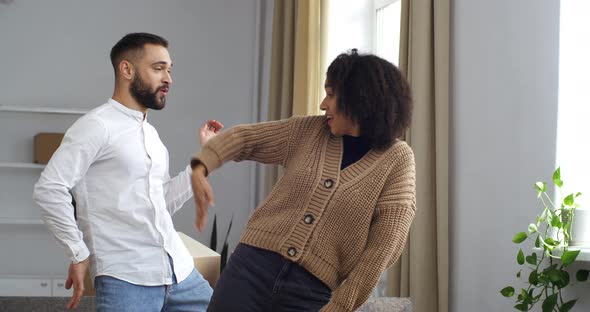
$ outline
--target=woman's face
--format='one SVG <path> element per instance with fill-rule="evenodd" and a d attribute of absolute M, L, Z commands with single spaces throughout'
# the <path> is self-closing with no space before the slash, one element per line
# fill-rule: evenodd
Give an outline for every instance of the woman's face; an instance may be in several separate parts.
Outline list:
<path fill-rule="evenodd" d="M 360 136 L 360 130 L 358 125 L 351 119 L 346 116 L 338 110 L 337 105 L 337 97 L 329 83 L 326 79 L 325 85 L 325 89 L 326 95 L 319 108 L 324 111 L 328 121 L 332 134 L 339 137 L 345 135 Z"/>

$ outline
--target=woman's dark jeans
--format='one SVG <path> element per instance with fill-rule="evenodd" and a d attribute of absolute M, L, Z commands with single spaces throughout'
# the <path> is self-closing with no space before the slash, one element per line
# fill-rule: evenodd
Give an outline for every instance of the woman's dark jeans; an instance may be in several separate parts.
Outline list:
<path fill-rule="evenodd" d="M 257 312 L 270 311 L 274 312 L 293 311 L 318 311 L 330 300 L 331 290 L 317 278 L 299 265 L 282 257 L 280 254 L 240 243 L 231 256 L 216 285 L 208 310 L 212 312 L 232 312 L 236 311 L 245 312 Z"/>

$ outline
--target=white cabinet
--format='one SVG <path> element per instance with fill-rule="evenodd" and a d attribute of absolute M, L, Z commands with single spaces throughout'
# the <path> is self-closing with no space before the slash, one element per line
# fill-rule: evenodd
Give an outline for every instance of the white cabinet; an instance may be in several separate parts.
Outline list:
<path fill-rule="evenodd" d="M 73 293 L 73 287 L 69 290 L 65 289 L 65 277 L 41 277 L 19 276 L 0 277 L 0 297 L 51 297 L 49 296 L 58 297 L 71 297 Z"/>
<path fill-rule="evenodd" d="M 17 277 L 10 278 L 0 278 L 0 296 L 40 296 L 45 297 L 52 296 L 52 280 L 47 278 L 39 278 Z"/>
<path fill-rule="evenodd" d="M 65 277 L 63 278 L 56 278 L 52 280 L 52 296 L 57 297 L 68 297 L 72 296 L 73 292 L 73 288 L 72 286 L 69 290 L 65 288 L 65 283 L 66 279 Z"/>

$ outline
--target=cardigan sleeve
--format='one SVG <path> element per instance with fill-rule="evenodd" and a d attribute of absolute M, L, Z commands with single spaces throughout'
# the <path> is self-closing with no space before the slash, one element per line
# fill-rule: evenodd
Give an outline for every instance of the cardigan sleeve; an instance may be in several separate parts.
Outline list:
<path fill-rule="evenodd" d="M 224 163 L 231 160 L 238 162 L 244 160 L 251 160 L 267 164 L 278 164 L 285 166 L 290 153 L 291 137 L 295 122 L 299 118 L 292 118 L 275 121 L 251 124 L 241 125 L 236 126 L 226 131 L 222 132 L 210 140 L 193 158 L 193 163 L 195 160 L 204 164 L 209 174 Z"/>
<path fill-rule="evenodd" d="M 361 258 L 341 285 L 333 291 L 332 297 L 328 304 L 322 308 L 322 312 L 333 311 L 354 311 L 365 302 L 376 285 L 382 273 L 399 258 L 404 248 L 411 224 L 415 214 L 415 168 L 413 156 L 411 152 L 404 157 L 403 165 L 395 173 L 391 174 L 377 202 L 371 225 L 366 247 Z"/>

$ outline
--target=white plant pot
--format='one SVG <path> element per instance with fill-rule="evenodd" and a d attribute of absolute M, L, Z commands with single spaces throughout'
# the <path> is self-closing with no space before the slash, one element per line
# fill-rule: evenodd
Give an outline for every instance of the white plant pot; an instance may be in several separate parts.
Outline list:
<path fill-rule="evenodd" d="M 574 219 L 572 230 L 572 239 L 569 246 L 577 246 L 590 247 L 590 210 L 584 209 L 576 209 Z"/>

